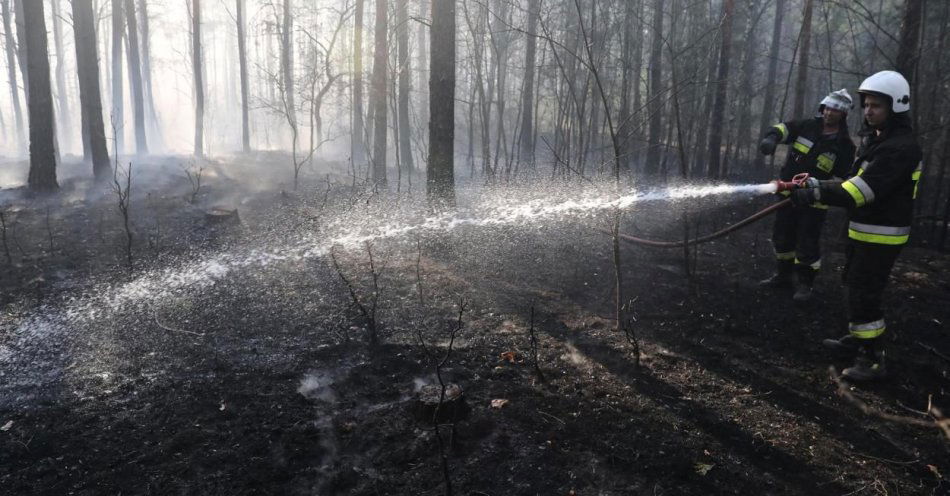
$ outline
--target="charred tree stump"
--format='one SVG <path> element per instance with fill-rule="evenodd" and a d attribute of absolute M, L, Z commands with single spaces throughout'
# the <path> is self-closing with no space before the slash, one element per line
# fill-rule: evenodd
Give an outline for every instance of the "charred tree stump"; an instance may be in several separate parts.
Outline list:
<path fill-rule="evenodd" d="M 217 206 L 211 208 L 205 212 L 205 220 L 209 225 L 216 226 L 237 226 L 241 224 L 240 218 L 237 209 L 231 209 L 224 207 Z"/>
<path fill-rule="evenodd" d="M 419 392 L 411 407 L 413 416 L 417 421 L 437 424 L 450 423 L 465 419 L 470 412 L 470 408 L 465 401 L 463 390 L 458 384 L 447 384 L 445 388 L 445 395 L 440 404 L 440 399 L 442 395 L 442 388 L 438 385 L 432 385 L 424 386 Z"/>

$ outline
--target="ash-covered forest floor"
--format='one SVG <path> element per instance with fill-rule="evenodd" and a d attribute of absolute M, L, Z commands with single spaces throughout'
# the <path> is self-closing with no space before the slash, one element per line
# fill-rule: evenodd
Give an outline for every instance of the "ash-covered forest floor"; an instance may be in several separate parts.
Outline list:
<path fill-rule="evenodd" d="M 819 340 L 845 333 L 846 317 L 840 278 L 842 213 L 833 213 L 826 228 L 826 254 L 815 300 L 806 306 L 792 304 L 790 292 L 767 293 L 755 284 L 771 272 L 770 219 L 693 251 L 691 277 L 684 270 L 684 252 L 622 246 L 624 290 L 633 302 L 633 329 L 642 354 L 638 368 L 633 345 L 611 320 L 614 281 L 610 239 L 599 231 L 609 226 L 609 212 L 526 224 L 464 225 L 449 232 L 412 233 L 317 253 L 300 249 L 301 240 L 319 243 L 400 208 L 396 201 L 353 186 L 339 163 L 306 173 L 301 189 L 292 193 L 286 157 L 264 155 L 208 165 L 196 201 L 175 157 L 139 164 L 133 190 L 134 270 L 125 265 L 121 222 L 112 192 L 80 179 L 67 180 L 55 198 L 27 198 L 21 190 L 0 190 L 13 265 L 0 265 L 0 494 L 188 494 L 445 495 L 439 444 L 431 424 L 411 414 L 419 388 L 433 384 L 463 303 L 462 325 L 442 370 L 443 379 L 462 387 L 469 415 L 442 431 L 453 495 L 950 494 L 950 442 L 939 430 L 869 417 L 836 392 L 828 367 L 844 368 L 850 360 L 824 353 Z M 909 247 L 893 271 L 888 297 L 890 380 L 850 391 L 877 412 L 924 420 L 928 402 L 950 411 L 950 362 L 929 350 L 950 355 L 950 256 Z M 712 202 L 638 204 L 624 215 L 624 231 L 669 239 L 682 238 L 681 214 L 687 205 L 697 231 L 708 233 L 769 204 L 768 197 Z M 349 292 L 372 309 L 373 269 L 378 273 L 377 327 L 380 345 L 369 347 L 367 323 Z M 211 224 L 204 213 L 214 205 L 238 209 L 242 225 Z M 533 326 L 543 381 L 535 372 L 531 341 Z"/>

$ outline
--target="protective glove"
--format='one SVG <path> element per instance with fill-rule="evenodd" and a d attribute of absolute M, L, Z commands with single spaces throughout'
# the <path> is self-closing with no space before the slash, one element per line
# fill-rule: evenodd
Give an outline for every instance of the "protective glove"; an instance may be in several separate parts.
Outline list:
<path fill-rule="evenodd" d="M 813 177 L 809 177 L 799 186 L 804 189 L 808 189 L 817 188 L 820 186 L 820 181 Z"/>
<path fill-rule="evenodd" d="M 799 206 L 808 206 L 818 202 L 820 195 L 820 190 L 817 188 L 802 188 L 791 191 L 791 198 L 794 205 Z"/>
<path fill-rule="evenodd" d="M 770 155 L 774 153 L 776 149 L 778 140 L 776 136 L 772 134 L 768 134 L 760 143 L 759 151 L 764 155 Z"/>

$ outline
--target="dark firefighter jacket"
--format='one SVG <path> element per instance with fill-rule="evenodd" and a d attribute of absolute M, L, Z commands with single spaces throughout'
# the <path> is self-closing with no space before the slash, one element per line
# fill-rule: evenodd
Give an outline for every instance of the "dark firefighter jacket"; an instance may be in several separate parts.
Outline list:
<path fill-rule="evenodd" d="M 922 152 L 913 133 L 909 118 L 906 113 L 893 115 L 885 129 L 878 135 L 871 130 L 862 130 L 863 140 L 849 177 L 846 181 L 821 181 L 817 200 L 825 204 L 849 208 L 849 237 L 854 240 L 871 243 L 890 245 L 902 245 L 908 241 L 913 215 L 913 205 L 922 168 Z"/>
<path fill-rule="evenodd" d="M 820 180 L 827 180 L 833 177 L 845 178 L 854 159 L 855 147 L 843 122 L 837 135 L 822 136 L 823 122 L 821 117 L 785 122 L 774 125 L 765 135 L 774 134 L 780 143 L 791 144 L 785 164 L 780 172 L 780 178 L 784 181 L 790 180 L 797 174 L 804 172 Z"/>

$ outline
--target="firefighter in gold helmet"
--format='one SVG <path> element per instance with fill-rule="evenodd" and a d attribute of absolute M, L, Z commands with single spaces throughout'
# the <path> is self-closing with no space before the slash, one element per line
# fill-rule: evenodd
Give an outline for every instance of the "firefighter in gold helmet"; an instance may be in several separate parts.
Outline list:
<path fill-rule="evenodd" d="M 766 155 L 773 154 L 778 143 L 791 144 L 786 161 L 780 172 L 780 178 L 786 182 L 799 173 L 808 173 L 812 178 L 821 179 L 844 178 L 854 158 L 855 146 L 848 132 L 846 117 L 852 106 L 852 100 L 846 89 L 829 93 L 820 103 L 817 116 L 807 119 L 776 124 L 767 132 L 760 145 L 760 151 Z M 792 287 L 793 274 L 797 274 L 797 287 L 792 299 L 799 302 L 808 301 L 812 295 L 812 287 L 821 264 L 820 238 L 828 207 L 819 202 L 812 205 L 796 206 L 779 210 L 774 224 L 772 240 L 777 266 L 775 275 L 761 282 L 762 286 L 777 288 Z"/>
<path fill-rule="evenodd" d="M 903 246 L 908 241 L 913 215 L 913 205 L 921 172 L 922 153 L 914 134 L 909 116 L 910 104 L 910 86 L 902 75 L 893 71 L 881 71 L 865 79 L 859 89 L 864 115 L 864 127 L 861 131 L 862 141 L 848 179 L 844 181 L 819 181 L 810 188 L 793 191 L 792 199 L 798 205 L 812 205 L 817 202 L 849 209 L 849 223 L 844 280 L 848 295 L 849 317 L 849 334 L 839 339 L 827 339 L 822 343 L 829 348 L 858 352 L 855 365 L 842 371 L 844 377 L 858 381 L 882 378 L 886 373 L 882 337 L 886 329 L 882 303 L 883 292 L 891 270 Z"/>

